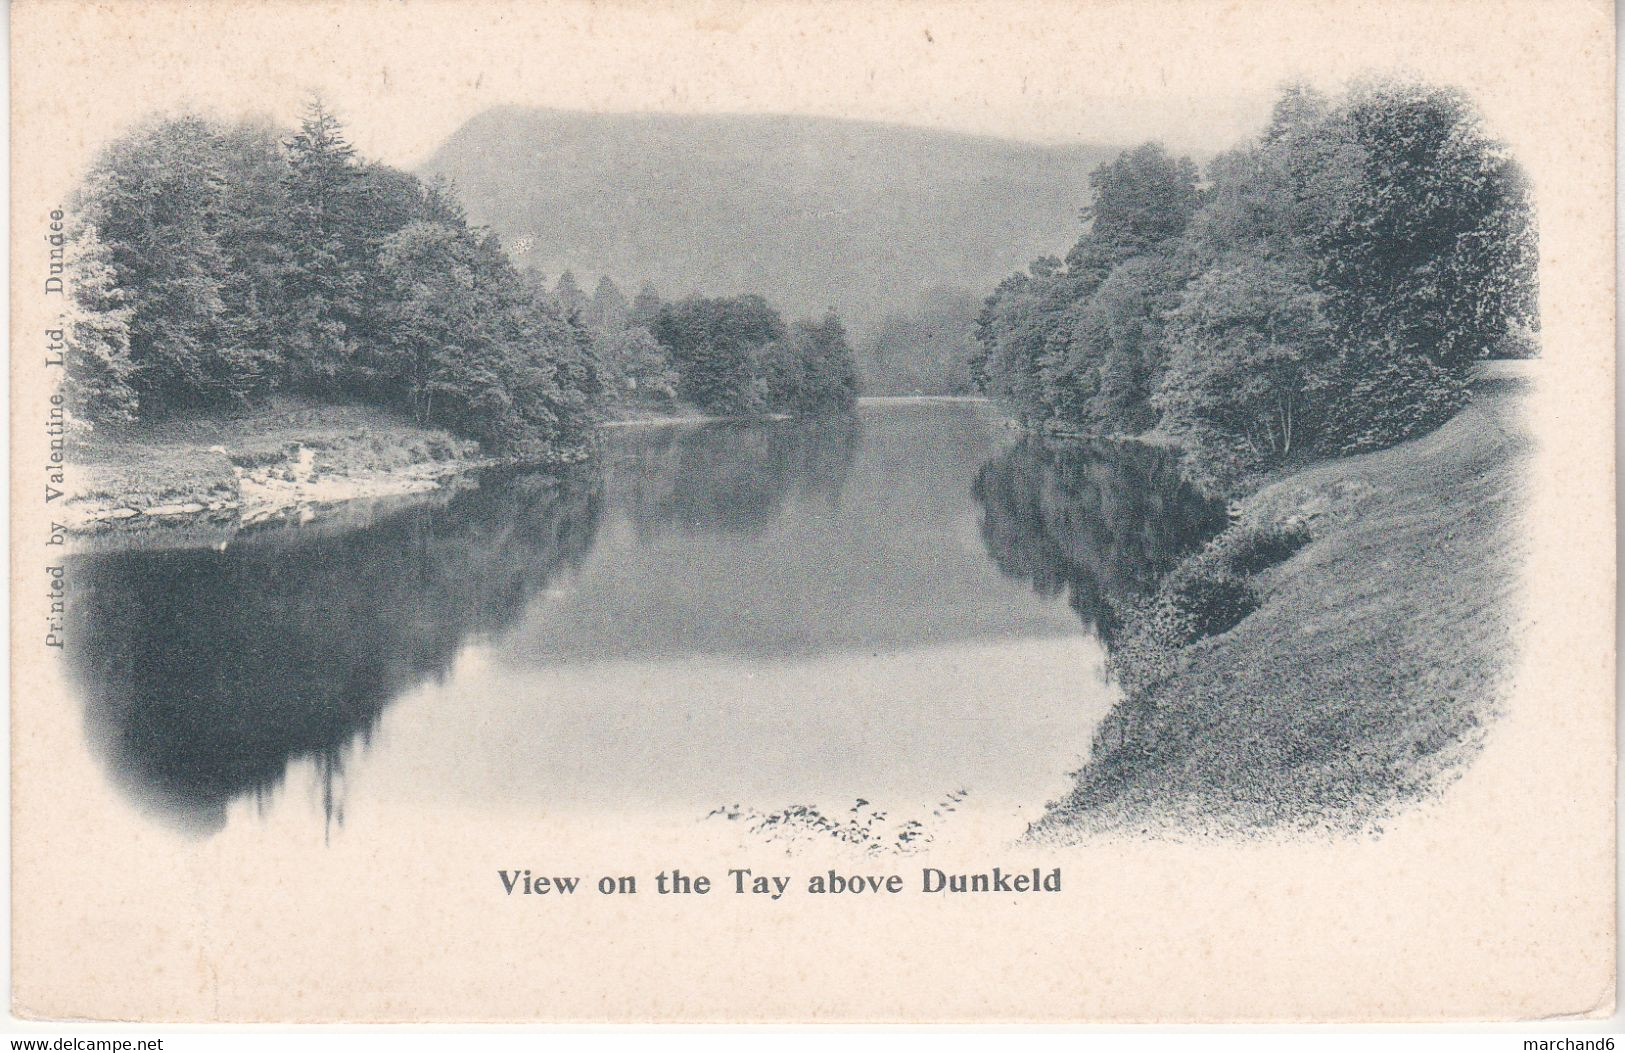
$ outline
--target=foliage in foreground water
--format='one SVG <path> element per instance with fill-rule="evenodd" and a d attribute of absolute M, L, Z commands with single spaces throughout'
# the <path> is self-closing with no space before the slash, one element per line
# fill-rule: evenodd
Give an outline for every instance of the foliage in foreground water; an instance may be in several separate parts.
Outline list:
<path fill-rule="evenodd" d="M 853 847 L 869 855 L 908 854 L 926 849 L 934 840 L 933 828 L 954 813 L 970 793 L 963 788 L 945 795 L 932 809 L 930 818 L 893 819 L 888 812 L 860 797 L 844 815 L 832 817 L 813 805 L 793 805 L 771 812 L 735 805 L 716 808 L 707 817 L 742 823 L 751 838 L 767 843 L 781 844 L 791 849 L 801 846 L 826 844 L 831 841 Z"/>

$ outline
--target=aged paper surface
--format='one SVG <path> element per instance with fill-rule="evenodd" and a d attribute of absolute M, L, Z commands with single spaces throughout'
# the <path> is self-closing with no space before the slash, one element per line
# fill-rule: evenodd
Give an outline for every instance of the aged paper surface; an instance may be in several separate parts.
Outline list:
<path fill-rule="evenodd" d="M 1595 2 L 959 3 L 29 2 L 12 8 L 12 649 L 13 1013 L 22 1017 L 194 1021 L 1436 1021 L 1608 1015 L 1615 1000 L 1613 5 Z M 1392 550 L 1422 575 L 1508 486 L 1519 495 L 1515 575 L 1406 609 L 1401 645 L 1354 654 L 1359 669 L 1410 669 L 1402 641 L 1473 631 L 1485 604 L 1503 604 L 1510 642 L 1503 696 L 1393 760 L 1371 760 L 1390 728 L 1324 720 L 1263 762 L 1210 825 L 1140 781 L 1151 820 L 1095 827 L 1049 811 L 1082 761 L 1146 731 L 1105 695 L 1100 629 L 1033 575 L 991 566 L 994 465 L 947 476 L 941 535 L 908 535 L 910 514 L 845 528 L 893 500 L 933 509 L 937 450 L 1004 449 L 996 423 L 915 449 L 947 423 L 893 425 L 861 406 L 859 434 L 781 451 L 752 431 L 610 441 L 624 486 L 505 513 L 517 488 L 491 484 L 438 510 L 342 512 L 123 547 L 119 524 L 68 533 L 64 509 L 87 469 L 53 460 L 54 330 L 65 324 L 63 293 L 51 291 L 53 236 L 82 223 L 76 193 L 111 142 L 184 112 L 293 129 L 312 91 L 335 109 L 360 156 L 426 176 L 447 137 L 498 106 L 598 114 L 801 115 L 1096 151 L 1068 179 L 1152 138 L 1200 163 L 1261 133 L 1280 85 L 1306 79 L 1335 95 L 1352 79 L 1395 71 L 1462 91 L 1527 175 L 1539 232 L 1539 358 L 1518 363 L 1517 412 L 1493 425 L 1532 439 L 1509 483 L 1477 461 L 1452 469 L 1491 488 L 1432 544 Z M 864 146 L 836 135 L 753 171 L 749 122 L 701 150 L 688 184 L 791 186 L 832 222 L 850 201 L 819 198 Z M 615 273 L 627 296 L 658 273 L 664 295 L 755 293 L 815 315 L 772 255 L 810 250 L 784 239 L 709 286 L 701 253 Z M 597 216 L 587 246 L 635 241 L 632 223 L 697 210 L 662 175 L 537 207 Z M 507 141 L 499 123 L 485 170 L 457 181 L 475 222 L 491 222 L 537 178 L 524 159 L 553 140 Z M 317 485 L 310 462 L 279 448 L 267 459 L 233 463 L 240 486 Z M 553 281 L 573 265 L 584 288 L 607 272 L 516 230 L 502 241 Z M 832 298 L 858 341 L 890 308 L 859 275 Z M 1280 633 L 1357 639 L 1353 592 Z M 1449 660 L 1380 691 L 1461 705 Z M 609 147 L 549 153 L 560 185 L 579 186 L 576 164 L 640 162 Z M 852 180 L 878 195 L 919 175 L 901 137 L 895 163 Z M 932 876 L 993 874 L 1023 881 L 985 894 L 929 891 Z M 1353 783 L 1348 813 L 1293 809 L 1341 772 Z M 1198 752 L 1268 746 L 1266 720 L 1252 739 L 1216 722 Z M 1072 245 L 1081 227 L 1070 217 L 1001 272 Z M 830 261 L 881 250 L 841 234 L 809 254 Z M 1027 158 L 1007 181 L 1049 194 L 1041 162 Z M 1318 519 L 1294 573 L 1332 555 Z M 776 478 L 779 504 L 759 514 L 748 489 Z M 918 493 L 881 455 L 925 464 Z M 722 241 L 755 222 L 740 210 L 713 220 Z M 169 284 L 184 312 L 202 301 L 179 270 Z M 1447 457 L 1451 424 L 1411 450 Z M 541 876 L 578 878 L 576 892 L 537 894 Z M 900 204 L 887 221 L 951 224 Z M 998 282 L 954 275 L 980 302 Z M 104 211 L 104 243 L 134 212 Z M 1344 492 L 1385 493 L 1374 473 Z M 931 251 L 905 233 L 897 258 Z M 754 473 L 710 484 L 736 460 Z M 1188 755 L 1165 771 L 1207 771 Z"/>

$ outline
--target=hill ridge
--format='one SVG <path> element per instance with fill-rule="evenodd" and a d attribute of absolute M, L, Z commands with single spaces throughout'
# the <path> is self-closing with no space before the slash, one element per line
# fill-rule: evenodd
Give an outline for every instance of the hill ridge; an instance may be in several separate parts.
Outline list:
<path fill-rule="evenodd" d="M 870 120 L 777 113 L 699 114 L 650 111 L 602 113 L 505 104 L 476 113 L 443 142 L 418 170 L 454 180 L 473 220 L 495 230 L 521 265 L 534 265 L 551 277 L 572 269 L 585 286 L 607 272 L 630 294 L 648 280 L 665 296 L 759 292 L 797 316 L 835 307 L 857 333 L 870 329 L 889 311 L 907 310 L 927 288 L 953 285 L 981 293 L 1037 255 L 1062 252 L 1077 236 L 1088 195 L 1088 172 L 1118 149 L 1087 144 L 1059 146 Z"/>

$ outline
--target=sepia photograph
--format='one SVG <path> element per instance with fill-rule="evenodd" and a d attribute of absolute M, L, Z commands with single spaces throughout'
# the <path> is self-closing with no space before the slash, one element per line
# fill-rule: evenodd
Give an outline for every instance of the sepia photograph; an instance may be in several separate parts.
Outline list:
<path fill-rule="evenodd" d="M 1203 3 L 400 2 L 23 0 L 12 8 L 12 1017 L 193 1023 L 1135 1023 L 1585 1021 L 1615 1012 L 1613 6 L 1589 2 Z"/>

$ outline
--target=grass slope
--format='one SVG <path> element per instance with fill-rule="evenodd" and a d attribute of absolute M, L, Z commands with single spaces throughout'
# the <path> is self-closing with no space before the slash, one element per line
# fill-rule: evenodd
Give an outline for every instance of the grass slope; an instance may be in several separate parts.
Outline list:
<path fill-rule="evenodd" d="M 1175 675 L 1115 708 L 1102 726 L 1070 797 L 1054 804 L 1030 834 L 1038 840 L 1072 840 L 1089 833 L 1279 831 L 1373 827 L 1399 806 L 1435 792 L 1476 750 L 1496 708 L 1512 653 L 1522 480 L 1529 444 L 1520 427 L 1524 379 L 1499 375 L 1480 381 L 1474 403 L 1434 433 L 1390 450 L 1316 465 L 1279 480 L 1242 502 L 1246 517 L 1270 523 L 1307 515 L 1315 538 L 1291 558 L 1255 578 L 1263 604 L 1234 629 L 1189 646 Z"/>

